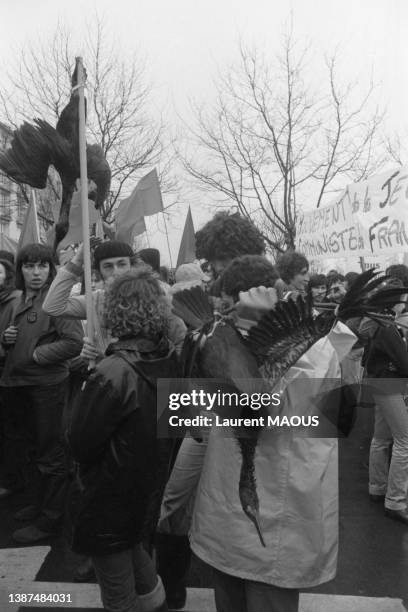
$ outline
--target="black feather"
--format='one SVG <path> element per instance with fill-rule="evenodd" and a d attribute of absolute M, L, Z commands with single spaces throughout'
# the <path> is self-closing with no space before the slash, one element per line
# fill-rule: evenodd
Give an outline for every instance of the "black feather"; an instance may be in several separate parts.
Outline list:
<path fill-rule="evenodd" d="M 206 293 L 198 286 L 181 291 L 174 294 L 172 302 L 172 311 L 179 317 L 190 327 L 194 329 L 200 329 L 204 326 L 206 326 L 214 321 L 214 315 L 212 303 Z"/>
<path fill-rule="evenodd" d="M 18 129 L 14 133 L 11 147 L 4 153 L 0 155 L 0 169 L 14 181 L 30 185 L 32 187 L 42 189 L 46 187 L 49 166 L 53 165 L 60 176 L 63 190 L 59 218 L 55 229 L 56 241 L 54 245 L 55 249 L 67 233 L 69 228 L 69 213 L 73 194 L 76 188 L 76 181 L 80 176 L 79 151 L 79 118 L 78 91 L 73 89 L 69 102 L 62 112 L 55 128 L 42 119 L 35 119 L 35 125 L 25 123 Z M 97 188 L 95 203 L 96 208 L 100 208 L 108 196 L 111 178 L 111 172 L 102 150 L 98 145 L 88 145 L 87 150 L 88 175 L 94 182 Z M 72 83 L 77 83 L 78 59 L 72 78 Z"/>

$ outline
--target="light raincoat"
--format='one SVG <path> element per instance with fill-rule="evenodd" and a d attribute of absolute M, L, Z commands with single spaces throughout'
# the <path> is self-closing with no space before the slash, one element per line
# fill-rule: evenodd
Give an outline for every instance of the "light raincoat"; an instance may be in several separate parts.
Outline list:
<path fill-rule="evenodd" d="M 238 491 L 241 456 L 237 441 L 226 437 L 222 427 L 212 427 L 194 512 L 191 534 L 191 548 L 198 557 L 220 571 L 240 578 L 268 583 L 283 588 L 302 588 L 311 587 L 333 579 L 336 573 L 338 542 L 338 447 L 336 438 L 312 438 L 299 436 L 291 427 L 283 431 L 278 428 L 264 429 L 258 441 L 255 459 L 255 472 L 259 502 L 260 522 L 266 545 L 262 546 L 255 529 L 241 508 Z M 298 378 L 319 379 L 328 378 L 340 380 L 340 362 L 357 339 L 347 327 L 339 322 L 327 337 L 317 341 L 285 376 L 287 382 Z M 304 414 L 301 405 L 303 398 L 291 396 L 289 388 L 289 401 L 299 405 L 299 410 L 292 410 L 292 414 Z M 315 380 L 313 392 L 319 391 L 319 381 Z"/>

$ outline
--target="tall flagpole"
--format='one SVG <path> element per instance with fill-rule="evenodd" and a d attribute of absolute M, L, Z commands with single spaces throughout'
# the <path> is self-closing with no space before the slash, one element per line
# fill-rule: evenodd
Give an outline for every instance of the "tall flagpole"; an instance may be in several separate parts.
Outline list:
<path fill-rule="evenodd" d="M 37 238 L 37 242 L 40 242 L 40 233 L 38 221 L 37 210 L 36 198 L 36 194 L 34 189 L 32 189 L 31 192 L 33 210 L 34 214 L 35 224 L 35 231 Z"/>
<path fill-rule="evenodd" d="M 87 166 L 85 122 L 85 98 L 84 94 L 85 82 L 85 78 L 82 57 L 77 57 L 78 77 L 79 107 L 79 145 L 80 167 L 80 191 L 81 197 L 82 219 L 83 244 L 84 266 L 85 295 L 86 303 L 87 329 L 87 335 L 93 342 L 94 334 L 93 310 L 92 299 L 91 276 L 91 262 L 90 247 L 89 224 L 88 189 Z M 90 368 L 95 364 L 90 363 Z"/>
<path fill-rule="evenodd" d="M 172 269 L 173 267 L 172 258 L 171 253 L 169 239 L 167 225 L 164 212 L 162 212 L 162 214 L 164 222 L 166 236 L 168 249 L 169 253 L 170 263 Z"/>

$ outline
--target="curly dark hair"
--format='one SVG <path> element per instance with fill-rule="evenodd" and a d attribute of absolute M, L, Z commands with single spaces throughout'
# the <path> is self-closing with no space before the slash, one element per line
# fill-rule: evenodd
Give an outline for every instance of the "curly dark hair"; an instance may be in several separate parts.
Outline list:
<path fill-rule="evenodd" d="M 288 251 L 279 257 L 276 263 L 277 269 L 283 281 L 288 284 L 293 280 L 296 275 L 300 273 L 302 269 L 306 268 L 309 269 L 309 263 L 306 257 L 301 253 L 294 251 Z"/>
<path fill-rule="evenodd" d="M 111 330 L 113 336 L 119 338 L 141 335 L 150 338 L 156 338 L 167 334 L 168 320 L 170 309 L 168 300 L 159 282 L 150 269 L 144 266 L 140 266 L 117 277 L 107 289 L 105 301 L 105 326 Z"/>
<path fill-rule="evenodd" d="M 219 212 L 201 229 L 195 233 L 196 247 L 196 256 L 200 259 L 205 259 L 210 262 L 217 260 L 227 260 L 247 254 L 254 255 L 262 255 L 265 250 L 264 240 L 260 232 L 250 220 L 241 216 L 239 213 Z"/>
<path fill-rule="evenodd" d="M 403 264 L 395 264 L 390 266 L 386 270 L 386 275 L 390 276 L 401 281 L 404 286 L 408 286 L 408 267 Z"/>
<path fill-rule="evenodd" d="M 279 275 L 276 269 L 265 257 L 257 255 L 246 255 L 236 258 L 230 263 L 224 271 L 221 278 L 222 290 L 236 301 L 239 299 L 239 292 L 243 291 L 247 291 L 252 288 L 261 286 L 268 287 L 273 287 Z"/>
<path fill-rule="evenodd" d="M 33 243 L 25 246 L 17 253 L 16 267 L 15 284 L 16 288 L 24 290 L 25 286 L 24 278 L 22 272 L 22 266 L 26 263 L 49 263 L 49 274 L 46 285 L 50 285 L 56 274 L 56 263 L 58 263 L 52 249 L 48 246 L 38 243 Z"/>

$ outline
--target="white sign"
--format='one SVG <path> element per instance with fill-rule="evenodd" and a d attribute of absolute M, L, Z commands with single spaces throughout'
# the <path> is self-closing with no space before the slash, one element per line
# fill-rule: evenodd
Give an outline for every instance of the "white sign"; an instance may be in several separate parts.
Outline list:
<path fill-rule="evenodd" d="M 408 167 L 401 167 L 400 169 L 378 175 L 366 181 L 352 184 L 335 200 L 327 206 L 299 215 L 297 223 L 296 248 L 310 259 L 321 259 L 343 257 L 355 257 L 371 255 L 379 256 L 408 251 Z"/>

